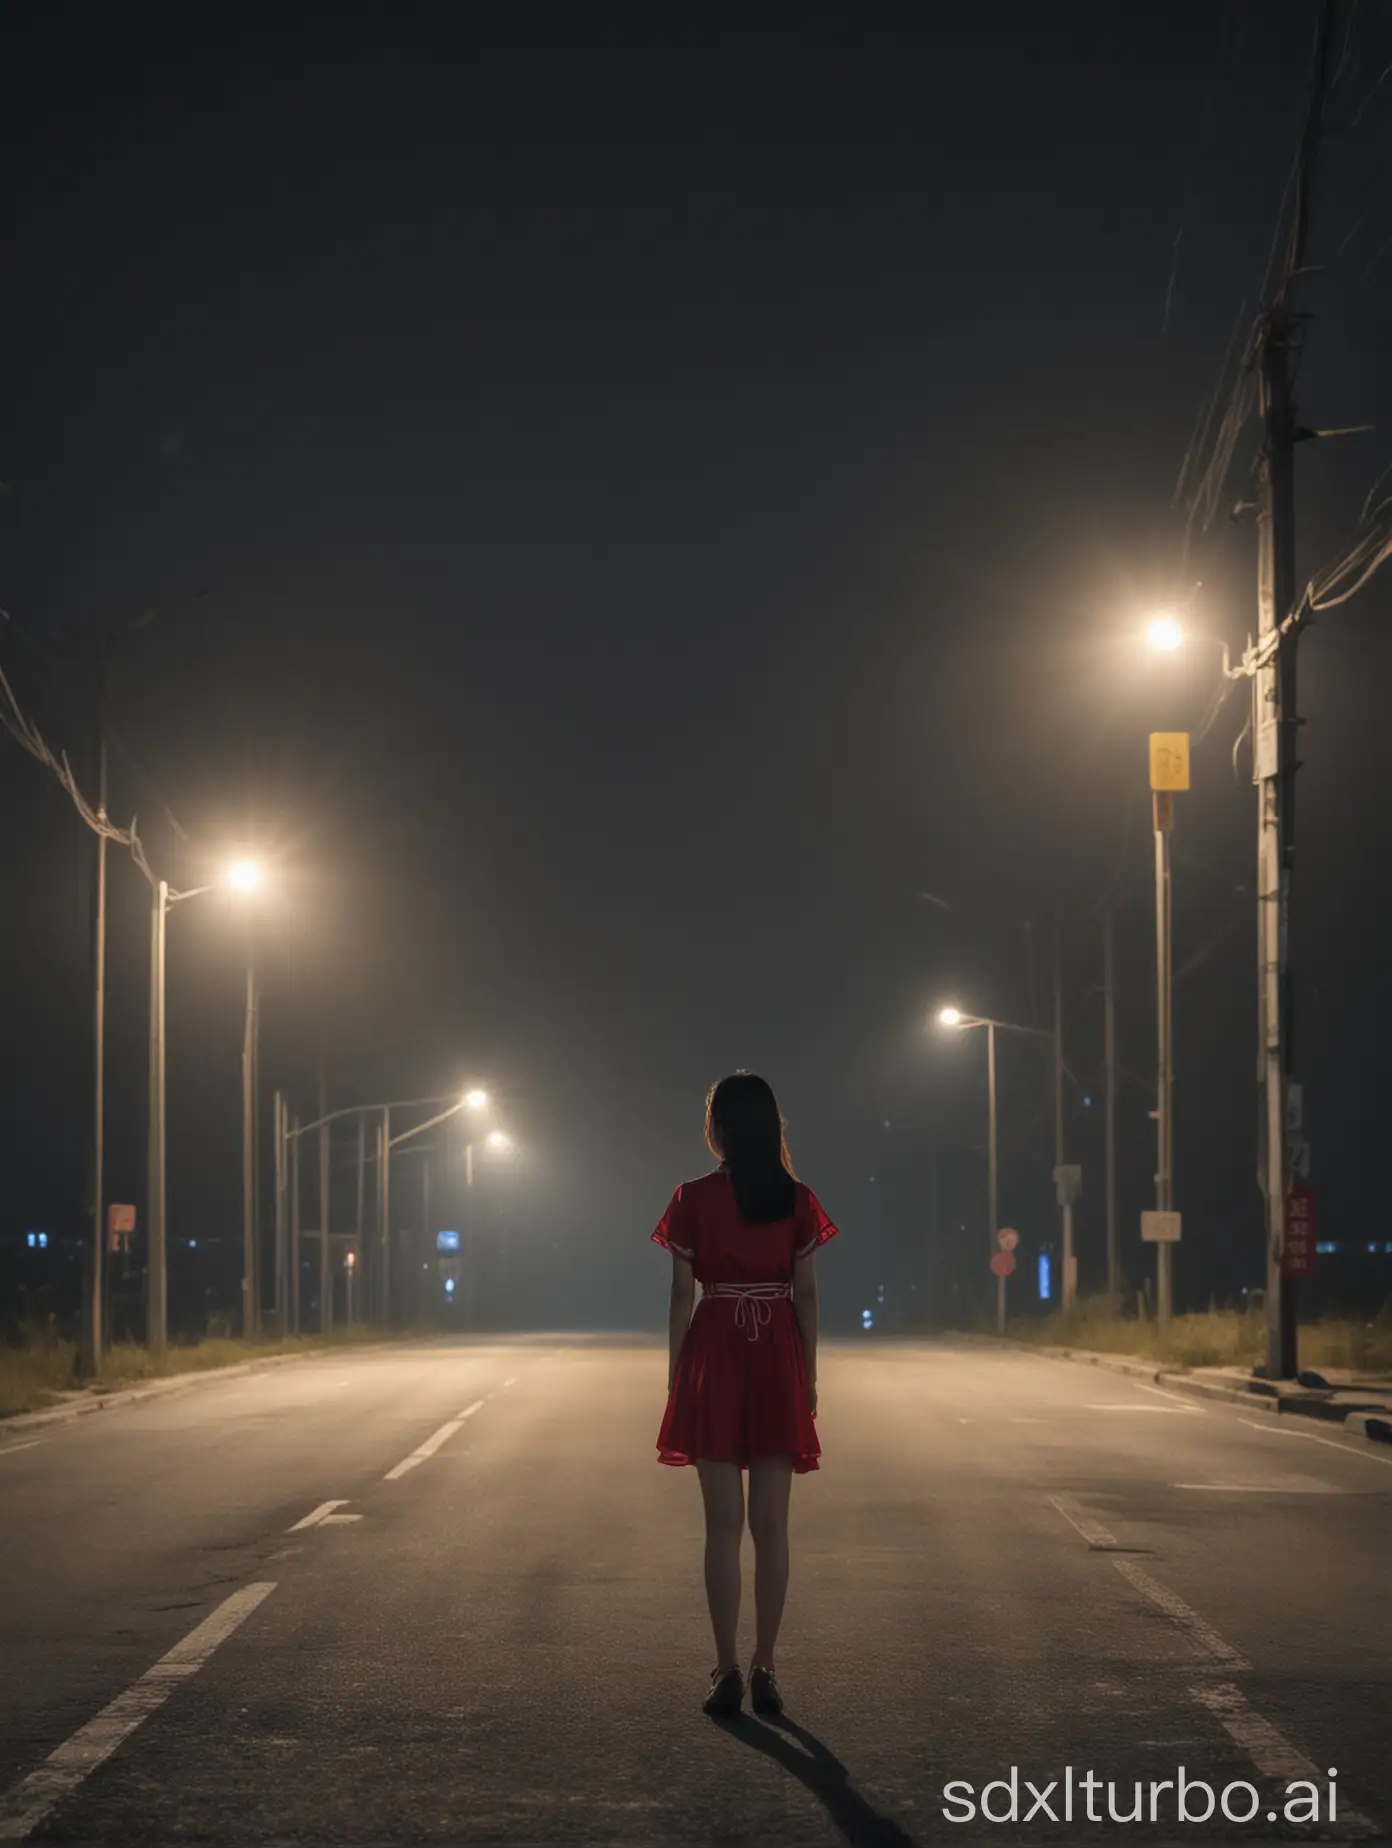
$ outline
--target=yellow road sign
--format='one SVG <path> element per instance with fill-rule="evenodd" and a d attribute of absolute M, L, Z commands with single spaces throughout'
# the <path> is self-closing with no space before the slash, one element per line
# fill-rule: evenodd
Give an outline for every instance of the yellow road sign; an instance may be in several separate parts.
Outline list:
<path fill-rule="evenodd" d="M 1149 739 L 1150 787 L 1155 792 L 1186 791 L 1190 788 L 1189 733 L 1151 733 Z"/>

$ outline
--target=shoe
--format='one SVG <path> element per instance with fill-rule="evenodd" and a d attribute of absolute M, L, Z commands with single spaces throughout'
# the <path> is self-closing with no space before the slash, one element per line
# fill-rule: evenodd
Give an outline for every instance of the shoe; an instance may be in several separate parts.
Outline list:
<path fill-rule="evenodd" d="M 729 1717 L 739 1712 L 744 1694 L 744 1682 L 740 1670 L 736 1667 L 722 1674 L 718 1668 L 711 1672 L 711 1687 L 703 1703 L 703 1712 L 713 1717 Z"/>
<path fill-rule="evenodd" d="M 750 1670 L 749 1685 L 752 1708 L 757 1715 L 776 1716 L 784 1711 L 784 1703 L 777 1687 L 774 1671 L 770 1668 L 755 1666 Z"/>

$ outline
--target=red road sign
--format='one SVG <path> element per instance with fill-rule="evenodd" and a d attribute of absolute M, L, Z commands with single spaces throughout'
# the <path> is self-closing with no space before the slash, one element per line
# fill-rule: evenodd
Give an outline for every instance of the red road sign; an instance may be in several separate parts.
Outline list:
<path fill-rule="evenodd" d="M 1012 1252 L 1018 1248 L 1020 1237 L 1018 1231 L 1013 1228 L 1007 1227 L 1000 1229 L 997 1234 L 997 1244 L 1002 1252 Z"/>
<path fill-rule="evenodd" d="M 1317 1224 L 1314 1194 L 1305 1183 L 1297 1179 L 1292 1184 L 1287 1197 L 1287 1209 L 1282 1274 L 1289 1277 L 1303 1277 L 1312 1275 L 1316 1267 Z"/>
<path fill-rule="evenodd" d="M 993 1274 L 999 1277 L 1008 1277 L 1016 1270 L 1016 1259 L 1010 1251 L 998 1251 L 990 1258 L 990 1269 Z"/>

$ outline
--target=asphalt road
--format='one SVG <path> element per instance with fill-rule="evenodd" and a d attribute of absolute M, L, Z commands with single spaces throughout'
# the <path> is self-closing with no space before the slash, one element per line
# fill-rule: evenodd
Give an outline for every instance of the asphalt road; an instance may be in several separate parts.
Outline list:
<path fill-rule="evenodd" d="M 81 1841 L 907 1844 L 986 1835 L 1008 1840 L 1379 1839 L 1392 1827 L 1391 1451 L 1320 1427 L 1191 1399 L 1088 1368 L 952 1342 L 827 1344 L 821 1369 L 823 1471 L 794 1483 L 792 1596 L 778 1665 L 790 1708 L 784 1724 L 713 1725 L 698 1710 L 712 1656 L 701 1585 L 701 1518 L 695 1477 L 654 1461 L 666 1360 L 656 1341 L 534 1336 L 514 1340 L 368 1350 L 239 1376 L 41 1430 L 0 1429 L 0 1838 Z M 1167 1781 L 1182 1767 L 1254 1821 L 1180 1822 Z M 1018 1767 L 1019 1823 L 981 1819 L 980 1789 Z M 1315 1779 L 1320 1822 L 1284 1822 L 1287 1785 Z M 1108 1823 L 1107 1780 L 1124 1815 L 1141 1780 L 1142 1820 Z M 1328 1822 L 1329 1767 L 1337 1768 L 1338 1816 Z"/>

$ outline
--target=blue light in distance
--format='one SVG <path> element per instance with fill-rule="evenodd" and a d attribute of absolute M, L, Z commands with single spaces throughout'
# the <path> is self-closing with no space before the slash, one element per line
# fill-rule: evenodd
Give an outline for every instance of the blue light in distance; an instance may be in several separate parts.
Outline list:
<path fill-rule="evenodd" d="M 1051 1267 L 1048 1253 L 1040 1252 L 1038 1256 L 1038 1291 L 1041 1301 L 1048 1301 L 1051 1297 Z"/>
<path fill-rule="evenodd" d="M 436 1241 L 437 1251 L 441 1253 L 452 1252 L 458 1252 L 460 1248 L 460 1235 L 458 1231 L 438 1231 Z"/>
<path fill-rule="evenodd" d="M 445 1290 L 447 1295 L 453 1295 L 455 1288 L 455 1280 L 453 1277 L 445 1278 Z"/>
<path fill-rule="evenodd" d="M 30 1249 L 36 1248 L 38 1241 L 38 1235 L 32 1230 L 27 1233 L 27 1244 Z"/>

